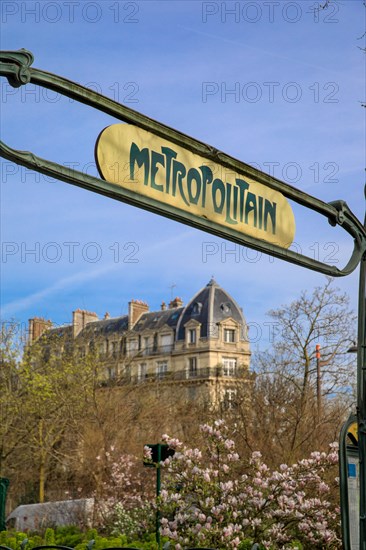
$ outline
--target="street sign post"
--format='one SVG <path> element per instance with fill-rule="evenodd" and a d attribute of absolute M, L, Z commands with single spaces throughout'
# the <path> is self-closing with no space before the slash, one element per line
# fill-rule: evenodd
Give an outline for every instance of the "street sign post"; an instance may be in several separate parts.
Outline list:
<path fill-rule="evenodd" d="M 96 157 L 103 180 L 39 157 L 33 153 L 16 150 L 0 141 L 0 156 L 18 164 L 63 181 L 181 222 L 239 244 L 318 272 L 335 277 L 348 275 L 360 264 L 360 277 L 358 323 L 357 394 L 358 451 L 359 461 L 359 550 L 366 550 L 366 309 L 365 305 L 366 227 L 354 215 L 343 200 L 326 203 L 212 147 L 65 78 L 32 67 L 33 55 L 26 50 L 0 52 L 0 76 L 4 76 L 14 88 L 30 83 L 44 87 L 97 109 L 127 124 L 112 126 L 101 132 L 96 147 Z M 293 237 L 295 224 L 288 200 L 318 213 L 327 219 L 331 225 L 343 228 L 353 239 L 353 251 L 346 265 L 341 269 L 298 253 L 288 248 Z M 120 135 L 129 134 L 128 148 L 124 149 Z"/>
<path fill-rule="evenodd" d="M 359 522 L 360 512 L 360 467 L 358 443 L 358 427 L 356 415 L 351 415 L 342 428 L 340 436 L 340 459 L 339 463 L 340 481 L 341 514 L 342 518 L 342 534 L 344 550 L 360 550 Z"/>

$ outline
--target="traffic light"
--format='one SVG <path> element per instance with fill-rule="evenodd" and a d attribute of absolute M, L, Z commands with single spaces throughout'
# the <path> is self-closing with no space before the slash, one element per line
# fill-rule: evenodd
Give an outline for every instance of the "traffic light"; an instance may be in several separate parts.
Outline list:
<path fill-rule="evenodd" d="M 144 446 L 151 449 L 151 453 L 152 461 L 150 461 L 144 458 L 144 466 L 151 466 L 155 467 L 159 463 L 174 455 L 175 451 L 169 447 L 170 446 L 166 444 L 162 444 L 148 444 Z"/>

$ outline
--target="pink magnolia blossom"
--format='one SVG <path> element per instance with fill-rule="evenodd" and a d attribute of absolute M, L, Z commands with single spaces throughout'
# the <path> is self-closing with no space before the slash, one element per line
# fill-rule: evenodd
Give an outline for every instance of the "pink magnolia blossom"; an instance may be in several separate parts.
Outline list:
<path fill-rule="evenodd" d="M 260 452 L 254 451 L 246 465 L 246 472 L 238 475 L 238 465 L 243 463 L 235 449 L 235 441 L 230 438 L 229 429 L 221 419 L 210 425 L 206 424 L 200 427 L 204 434 L 207 447 L 206 451 L 188 448 L 181 442 L 166 435 L 165 440 L 180 450 L 164 466 L 164 489 L 161 494 L 159 506 L 162 514 L 162 533 L 183 547 L 199 545 L 227 549 L 237 548 L 244 539 L 252 540 L 271 550 L 287 550 L 295 539 L 300 541 L 304 550 L 322 549 L 333 550 L 342 548 L 339 533 L 339 509 L 327 499 L 330 491 L 330 484 L 323 477 L 337 461 L 337 449 L 333 444 L 329 453 L 313 452 L 310 457 L 290 466 L 285 464 L 273 471 L 264 463 Z"/>

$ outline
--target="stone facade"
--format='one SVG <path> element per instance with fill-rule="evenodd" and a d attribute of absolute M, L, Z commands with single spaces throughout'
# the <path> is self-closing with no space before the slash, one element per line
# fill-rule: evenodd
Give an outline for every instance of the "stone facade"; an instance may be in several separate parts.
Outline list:
<path fill-rule="evenodd" d="M 247 336 L 247 327 L 242 311 L 233 298 L 212 279 L 207 285 L 198 292 L 185 307 L 179 297 L 172 300 L 168 306 L 163 302 L 160 311 L 150 311 L 147 303 L 133 299 L 128 306 L 128 315 L 112 319 L 107 313 L 101 321 L 95 313 L 79 310 L 73 311 L 73 324 L 68 327 L 53 329 L 41 319 L 30 320 L 30 340 L 36 340 L 42 332 L 64 334 L 82 356 L 92 351 L 97 356 L 101 375 L 101 385 L 129 383 L 154 388 L 158 385 L 172 391 L 178 384 L 187 399 L 204 402 L 210 405 L 224 404 L 225 409 L 234 407 L 240 387 L 248 385 L 249 376 L 250 351 Z"/>

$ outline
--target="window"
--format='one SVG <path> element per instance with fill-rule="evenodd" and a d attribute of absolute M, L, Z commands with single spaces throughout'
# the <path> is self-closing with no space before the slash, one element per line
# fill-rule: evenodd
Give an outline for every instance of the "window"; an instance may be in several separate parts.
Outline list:
<path fill-rule="evenodd" d="M 149 352 L 149 337 L 144 337 L 143 346 L 143 351 L 144 355 L 147 355 Z"/>
<path fill-rule="evenodd" d="M 108 378 L 111 380 L 115 379 L 116 377 L 116 368 L 114 367 L 108 367 L 107 370 L 108 374 Z"/>
<path fill-rule="evenodd" d="M 112 354 L 113 358 L 116 358 L 118 354 L 118 342 L 112 342 Z"/>
<path fill-rule="evenodd" d="M 129 353 L 136 352 L 138 349 L 138 341 L 136 340 L 130 340 L 127 344 L 127 348 Z"/>
<path fill-rule="evenodd" d="M 189 329 L 188 334 L 188 343 L 191 344 L 195 344 L 196 342 L 196 329 Z"/>
<path fill-rule="evenodd" d="M 235 329 L 224 329 L 224 341 L 227 343 L 235 343 Z"/>
<path fill-rule="evenodd" d="M 172 348 L 172 335 L 170 334 L 163 334 L 165 335 L 161 335 L 160 339 L 161 347 L 161 351 L 164 352 L 170 352 Z"/>
<path fill-rule="evenodd" d="M 202 309 L 202 303 L 199 302 L 195 302 L 193 305 L 191 310 L 193 315 L 199 315 Z"/>
<path fill-rule="evenodd" d="M 165 361 L 159 361 L 157 364 L 157 375 L 158 379 L 160 379 L 164 378 L 167 373 L 168 367 L 167 362 Z"/>
<path fill-rule="evenodd" d="M 229 314 L 231 311 L 231 303 L 229 302 L 225 302 L 227 303 L 222 303 L 220 306 L 220 308 L 224 313 Z"/>
<path fill-rule="evenodd" d="M 229 410 L 235 408 L 237 404 L 236 401 L 236 397 L 237 393 L 236 389 L 227 389 L 225 390 L 224 399 L 224 408 Z"/>
<path fill-rule="evenodd" d="M 236 358 L 223 358 L 223 376 L 229 376 L 227 377 L 235 376 L 236 372 L 236 365 L 237 361 Z"/>
<path fill-rule="evenodd" d="M 142 363 L 138 365 L 138 381 L 142 381 L 146 379 L 147 378 L 147 374 L 146 363 Z"/>
<path fill-rule="evenodd" d="M 189 375 L 190 377 L 194 377 L 197 376 L 197 359 L 196 357 L 193 357 L 189 358 Z"/>

